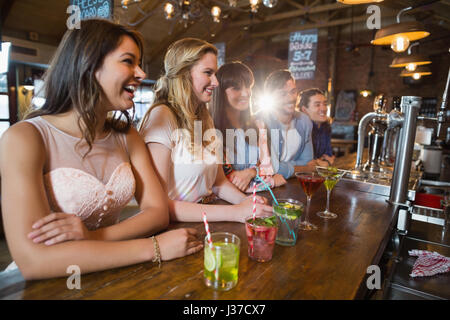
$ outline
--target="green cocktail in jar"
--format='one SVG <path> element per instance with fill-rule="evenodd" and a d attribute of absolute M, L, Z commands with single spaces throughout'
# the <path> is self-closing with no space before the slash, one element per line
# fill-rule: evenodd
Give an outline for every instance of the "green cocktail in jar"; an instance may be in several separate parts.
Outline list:
<path fill-rule="evenodd" d="M 300 223 L 300 218 L 303 212 L 304 207 L 302 203 L 296 200 L 290 199 L 281 199 L 277 201 L 279 205 L 273 204 L 273 211 L 277 217 L 278 230 L 276 239 L 276 243 L 280 245 L 291 246 L 296 244 L 298 228 Z"/>
<path fill-rule="evenodd" d="M 234 234 L 223 232 L 218 233 L 211 233 L 212 249 L 205 237 L 204 254 L 204 274 L 205 284 L 209 287 L 219 290 L 228 290 L 232 288 L 237 284 L 238 278 L 239 257 L 240 251 L 240 239 Z"/>

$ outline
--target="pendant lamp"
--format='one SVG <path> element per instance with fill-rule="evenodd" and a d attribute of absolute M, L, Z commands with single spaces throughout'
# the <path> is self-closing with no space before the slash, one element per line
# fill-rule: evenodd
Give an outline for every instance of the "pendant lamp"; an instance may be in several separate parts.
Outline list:
<path fill-rule="evenodd" d="M 378 30 L 375 35 L 375 39 L 370 42 L 374 45 L 391 45 L 391 49 L 396 52 L 403 52 L 407 50 L 411 41 L 412 42 L 424 38 L 431 34 L 425 30 L 424 26 L 420 23 L 416 21 L 400 22 L 400 15 L 404 12 L 413 8 L 411 6 L 400 11 L 397 16 L 397 23 Z"/>
<path fill-rule="evenodd" d="M 407 69 L 403 69 L 400 75 L 402 77 L 411 77 L 415 79 L 416 80 L 420 79 L 423 76 L 431 75 L 432 73 L 428 67 L 424 66 L 419 66 L 413 71 L 408 71 Z"/>
<path fill-rule="evenodd" d="M 419 45 L 418 41 L 408 48 L 408 55 L 399 56 L 395 57 L 390 66 L 392 68 L 401 68 L 405 67 L 408 71 L 413 71 L 418 67 L 416 66 L 431 64 L 432 62 L 428 56 L 421 54 L 412 54 L 411 51 L 413 47 Z"/>

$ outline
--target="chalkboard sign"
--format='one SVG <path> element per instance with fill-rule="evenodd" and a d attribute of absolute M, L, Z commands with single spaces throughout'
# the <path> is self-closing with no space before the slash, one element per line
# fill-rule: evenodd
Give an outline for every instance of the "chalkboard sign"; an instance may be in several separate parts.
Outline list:
<path fill-rule="evenodd" d="M 107 19 L 111 19 L 113 14 L 113 0 L 71 0 L 71 4 L 79 7 L 81 15 L 81 20 L 84 20 L 96 18 Z"/>
<path fill-rule="evenodd" d="M 296 80 L 303 79 L 314 79 L 315 75 L 316 67 L 317 45 L 318 39 L 318 29 L 311 29 L 307 30 L 292 32 L 290 34 L 289 50 L 288 61 L 288 67 L 293 76 Z"/>
<path fill-rule="evenodd" d="M 340 90 L 337 96 L 335 111 L 335 121 L 350 121 L 353 113 L 356 107 L 356 92 L 353 90 Z"/>
<path fill-rule="evenodd" d="M 225 54 L 226 46 L 224 42 L 219 42 L 221 43 L 215 43 L 214 45 L 218 50 L 218 54 L 217 58 L 218 66 L 219 67 L 225 63 Z"/>

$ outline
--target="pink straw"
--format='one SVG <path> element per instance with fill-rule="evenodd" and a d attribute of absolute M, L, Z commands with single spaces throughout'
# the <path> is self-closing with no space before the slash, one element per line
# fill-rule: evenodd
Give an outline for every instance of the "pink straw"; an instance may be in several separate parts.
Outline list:
<path fill-rule="evenodd" d="M 211 249 L 213 248 L 212 239 L 211 241 L 211 236 L 208 223 L 207 221 L 206 214 L 205 212 L 202 212 L 202 215 L 205 228 L 207 235 L 207 237 L 208 243 Z"/>
<path fill-rule="evenodd" d="M 255 220 L 256 212 L 256 182 L 254 182 L 253 187 L 253 213 L 252 211 L 253 215 L 253 220 Z"/>
<path fill-rule="evenodd" d="M 210 249 L 213 250 L 213 245 L 209 228 L 209 225 L 207 221 L 206 212 L 202 212 L 202 216 L 205 228 L 205 230 L 207 234 L 207 239 Z M 218 278 L 218 271 L 217 266 L 214 271 L 214 273 L 217 280 Z"/>

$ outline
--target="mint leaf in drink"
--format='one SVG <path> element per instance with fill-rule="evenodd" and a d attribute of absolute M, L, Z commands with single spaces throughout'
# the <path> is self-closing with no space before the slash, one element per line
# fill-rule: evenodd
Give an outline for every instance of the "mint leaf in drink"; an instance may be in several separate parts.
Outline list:
<path fill-rule="evenodd" d="M 247 222 L 252 224 L 256 226 L 268 227 L 272 227 L 276 226 L 276 217 L 274 216 L 270 216 L 272 217 L 264 217 L 266 218 L 260 217 L 256 217 L 254 221 L 253 218 L 248 219 Z"/>
<path fill-rule="evenodd" d="M 275 216 L 271 216 L 271 217 L 264 218 L 264 222 L 266 223 L 266 226 L 275 226 L 276 224 L 276 220 Z"/>

